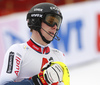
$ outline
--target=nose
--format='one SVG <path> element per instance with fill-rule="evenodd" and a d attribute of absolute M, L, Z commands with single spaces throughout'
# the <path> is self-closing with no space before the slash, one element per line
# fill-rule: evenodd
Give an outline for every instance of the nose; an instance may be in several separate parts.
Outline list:
<path fill-rule="evenodd" d="M 57 30 L 57 25 L 54 25 L 52 28 L 56 30 Z"/>

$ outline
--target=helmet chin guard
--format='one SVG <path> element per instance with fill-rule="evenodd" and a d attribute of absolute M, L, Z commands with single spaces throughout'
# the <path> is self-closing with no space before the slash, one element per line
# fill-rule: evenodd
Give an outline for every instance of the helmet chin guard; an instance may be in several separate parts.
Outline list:
<path fill-rule="evenodd" d="M 49 41 L 44 37 L 40 31 L 41 30 L 38 31 L 42 39 L 45 43 L 49 44 L 49 43 L 53 40 Z"/>

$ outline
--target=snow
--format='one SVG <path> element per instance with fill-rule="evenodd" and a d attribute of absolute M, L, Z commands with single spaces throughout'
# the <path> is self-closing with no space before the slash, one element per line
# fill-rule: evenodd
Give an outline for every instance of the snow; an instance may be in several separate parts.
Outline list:
<path fill-rule="evenodd" d="M 100 85 L 100 59 L 96 59 L 98 60 L 95 60 L 89 63 L 83 65 L 77 66 L 73 68 L 69 68 L 70 76 L 70 85 Z"/>

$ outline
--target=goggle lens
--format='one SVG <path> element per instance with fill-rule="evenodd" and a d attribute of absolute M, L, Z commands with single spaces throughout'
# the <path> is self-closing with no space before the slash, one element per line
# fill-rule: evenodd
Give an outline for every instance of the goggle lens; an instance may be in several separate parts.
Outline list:
<path fill-rule="evenodd" d="M 62 20 L 60 16 L 52 14 L 47 14 L 44 19 L 44 22 L 48 25 L 52 27 L 55 25 L 57 25 L 57 29 L 59 30 L 61 24 L 61 20 Z"/>

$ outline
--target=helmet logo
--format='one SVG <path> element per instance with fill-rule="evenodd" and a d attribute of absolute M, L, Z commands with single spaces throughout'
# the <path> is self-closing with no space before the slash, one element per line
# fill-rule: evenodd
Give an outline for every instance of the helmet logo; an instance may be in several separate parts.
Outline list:
<path fill-rule="evenodd" d="M 31 14 L 31 17 L 41 17 L 41 19 L 43 15 L 41 14 Z"/>
<path fill-rule="evenodd" d="M 34 11 L 43 11 L 43 9 L 39 8 L 35 8 Z"/>
<path fill-rule="evenodd" d="M 58 11 L 60 10 L 56 7 L 53 6 L 49 8 L 52 10 L 56 10 Z"/>

